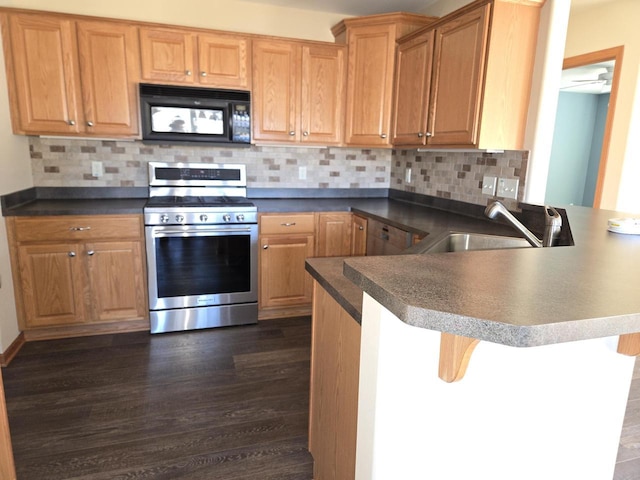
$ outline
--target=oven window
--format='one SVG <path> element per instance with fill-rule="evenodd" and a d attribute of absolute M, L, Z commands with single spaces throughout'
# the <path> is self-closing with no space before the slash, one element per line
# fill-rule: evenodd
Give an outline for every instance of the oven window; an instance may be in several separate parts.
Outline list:
<path fill-rule="evenodd" d="M 250 245 L 251 239 L 249 235 L 235 235 L 231 236 L 211 236 L 155 238 L 158 293 L 159 298 L 242 292 L 250 292 Z"/>

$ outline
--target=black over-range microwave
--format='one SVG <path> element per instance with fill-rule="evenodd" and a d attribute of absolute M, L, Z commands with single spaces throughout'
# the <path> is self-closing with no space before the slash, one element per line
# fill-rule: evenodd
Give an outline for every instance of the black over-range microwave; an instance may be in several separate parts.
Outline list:
<path fill-rule="evenodd" d="M 141 125 L 143 141 L 164 143 L 185 142 L 235 144 L 248 146 L 251 141 L 250 92 L 244 91 L 212 89 L 145 84 L 140 84 Z"/>

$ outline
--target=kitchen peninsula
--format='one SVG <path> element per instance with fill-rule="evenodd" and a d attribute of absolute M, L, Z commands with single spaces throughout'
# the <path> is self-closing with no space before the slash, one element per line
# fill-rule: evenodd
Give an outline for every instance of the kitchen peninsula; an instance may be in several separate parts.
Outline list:
<path fill-rule="evenodd" d="M 322 289 L 347 311 L 360 310 L 352 288 L 362 288 L 358 400 L 355 479 L 380 479 L 385 478 L 604 479 L 612 476 L 638 342 L 633 333 L 640 331 L 640 297 L 636 294 L 640 278 L 640 237 L 607 232 L 607 219 L 626 215 L 616 212 L 568 206 L 567 211 L 575 246 L 343 259 L 343 276 L 339 277 L 335 259 L 310 259 L 306 267 Z M 469 368 L 458 373 L 456 383 L 446 383 L 437 376 L 447 352 L 441 352 L 446 334 L 469 341 L 458 355 Z M 341 320 L 356 322 L 348 314 Z"/>

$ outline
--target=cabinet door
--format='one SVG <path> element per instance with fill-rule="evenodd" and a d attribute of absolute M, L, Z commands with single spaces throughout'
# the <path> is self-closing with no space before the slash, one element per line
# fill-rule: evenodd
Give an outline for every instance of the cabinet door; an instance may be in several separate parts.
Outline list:
<path fill-rule="evenodd" d="M 9 79 L 9 87 L 15 86 L 14 132 L 19 133 L 77 133 L 83 120 L 77 107 L 80 103 L 80 86 L 77 68 L 75 29 L 72 21 L 52 16 L 25 14 L 10 14 L 9 18 L 11 54 L 7 61 L 13 65 L 15 83 Z"/>
<path fill-rule="evenodd" d="M 79 21 L 77 25 L 78 35 L 78 42 L 86 131 L 91 134 L 108 135 L 136 135 L 138 131 L 138 110 L 136 86 L 137 72 L 137 47 L 136 28 L 133 26 L 109 22 Z"/>
<path fill-rule="evenodd" d="M 342 127 L 344 120 L 344 102 L 346 75 L 344 52 L 343 46 L 331 46 L 303 45 L 302 50 L 301 118 L 302 142 L 306 142 L 326 144 L 339 144 L 342 140 Z"/>
<path fill-rule="evenodd" d="M 253 44 L 253 99 L 252 103 L 253 139 L 258 140 L 277 141 L 287 143 L 299 141 L 299 122 L 297 110 L 298 102 L 300 45 L 290 42 L 282 42 L 263 40 L 256 40 Z"/>
<path fill-rule="evenodd" d="M 76 243 L 41 245 L 26 245 L 18 248 L 22 294 L 24 301 L 26 327 L 36 327 L 66 324 L 82 323 L 85 319 L 84 304 L 84 296 L 86 292 L 86 285 L 83 259 L 81 253 L 81 245 Z"/>
<path fill-rule="evenodd" d="M 312 279 L 305 269 L 305 259 L 314 255 L 314 235 L 281 235 L 279 236 L 263 236 L 260 240 L 261 247 L 260 264 L 260 307 L 279 307 L 310 304 L 312 297 Z"/>
<path fill-rule="evenodd" d="M 346 256 L 351 255 L 352 214 L 348 213 L 318 213 L 317 218 L 316 241 L 317 246 L 316 251 L 316 256 L 321 257 Z"/>
<path fill-rule="evenodd" d="M 352 233 L 351 256 L 364 256 L 367 252 L 367 226 L 368 222 L 366 218 L 361 217 L 357 215 L 353 215 L 352 228 Z"/>
<path fill-rule="evenodd" d="M 249 65 L 250 57 L 250 40 L 246 37 L 219 35 L 209 35 L 199 34 L 198 39 L 198 82 L 203 85 L 227 88 L 236 88 L 246 90 L 251 88 L 251 70 Z"/>
<path fill-rule="evenodd" d="M 395 49 L 395 26 L 391 25 L 354 27 L 349 32 L 348 46 L 349 50 L 346 124 L 345 141 L 349 145 L 382 146 L 389 145 Z"/>
<path fill-rule="evenodd" d="M 419 37 L 399 46 L 397 53 L 395 87 L 395 113 L 393 131 L 393 145 L 421 146 L 425 144 L 427 137 L 427 122 L 432 66 L 434 30 L 432 30 Z"/>
<path fill-rule="evenodd" d="M 431 90 L 430 113 L 428 131 L 432 134 L 427 143 L 431 145 L 441 145 L 474 147 L 477 143 L 488 30 L 490 5 L 483 5 L 475 10 L 455 19 L 438 28 L 435 35 L 434 72 Z"/>
<path fill-rule="evenodd" d="M 135 241 L 124 241 L 122 242 L 109 242 L 87 243 L 83 253 L 88 263 L 89 282 L 91 287 L 92 299 L 92 319 L 96 321 L 133 320 L 145 318 L 148 309 L 145 294 L 143 252 L 141 242 Z"/>
<path fill-rule="evenodd" d="M 139 27 L 141 69 L 141 78 L 148 81 L 161 81 L 170 83 L 193 84 L 195 80 L 195 37 L 191 32 L 178 30 L 155 28 Z"/>

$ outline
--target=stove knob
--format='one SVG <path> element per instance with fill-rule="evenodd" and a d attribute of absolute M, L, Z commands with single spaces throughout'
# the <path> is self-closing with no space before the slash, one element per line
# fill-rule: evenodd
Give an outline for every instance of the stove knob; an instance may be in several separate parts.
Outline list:
<path fill-rule="evenodd" d="M 181 223 L 185 222 L 184 221 L 184 216 L 182 215 L 176 215 L 175 220 L 176 218 L 176 222 Z"/>
<path fill-rule="evenodd" d="M 225 214 L 224 216 L 223 214 L 223 221 L 226 222 L 230 222 L 231 220 L 231 216 L 229 214 Z"/>
<path fill-rule="evenodd" d="M 168 223 L 169 221 L 169 216 L 166 214 L 162 214 L 160 217 L 161 224 L 162 223 Z"/>
<path fill-rule="evenodd" d="M 208 220 L 208 216 L 206 214 L 202 214 L 201 216 L 200 214 L 200 218 L 199 216 L 201 222 L 206 222 Z"/>
<path fill-rule="evenodd" d="M 243 222 L 245 218 L 244 215 L 245 214 L 237 214 L 236 216 L 236 220 L 239 222 Z"/>

